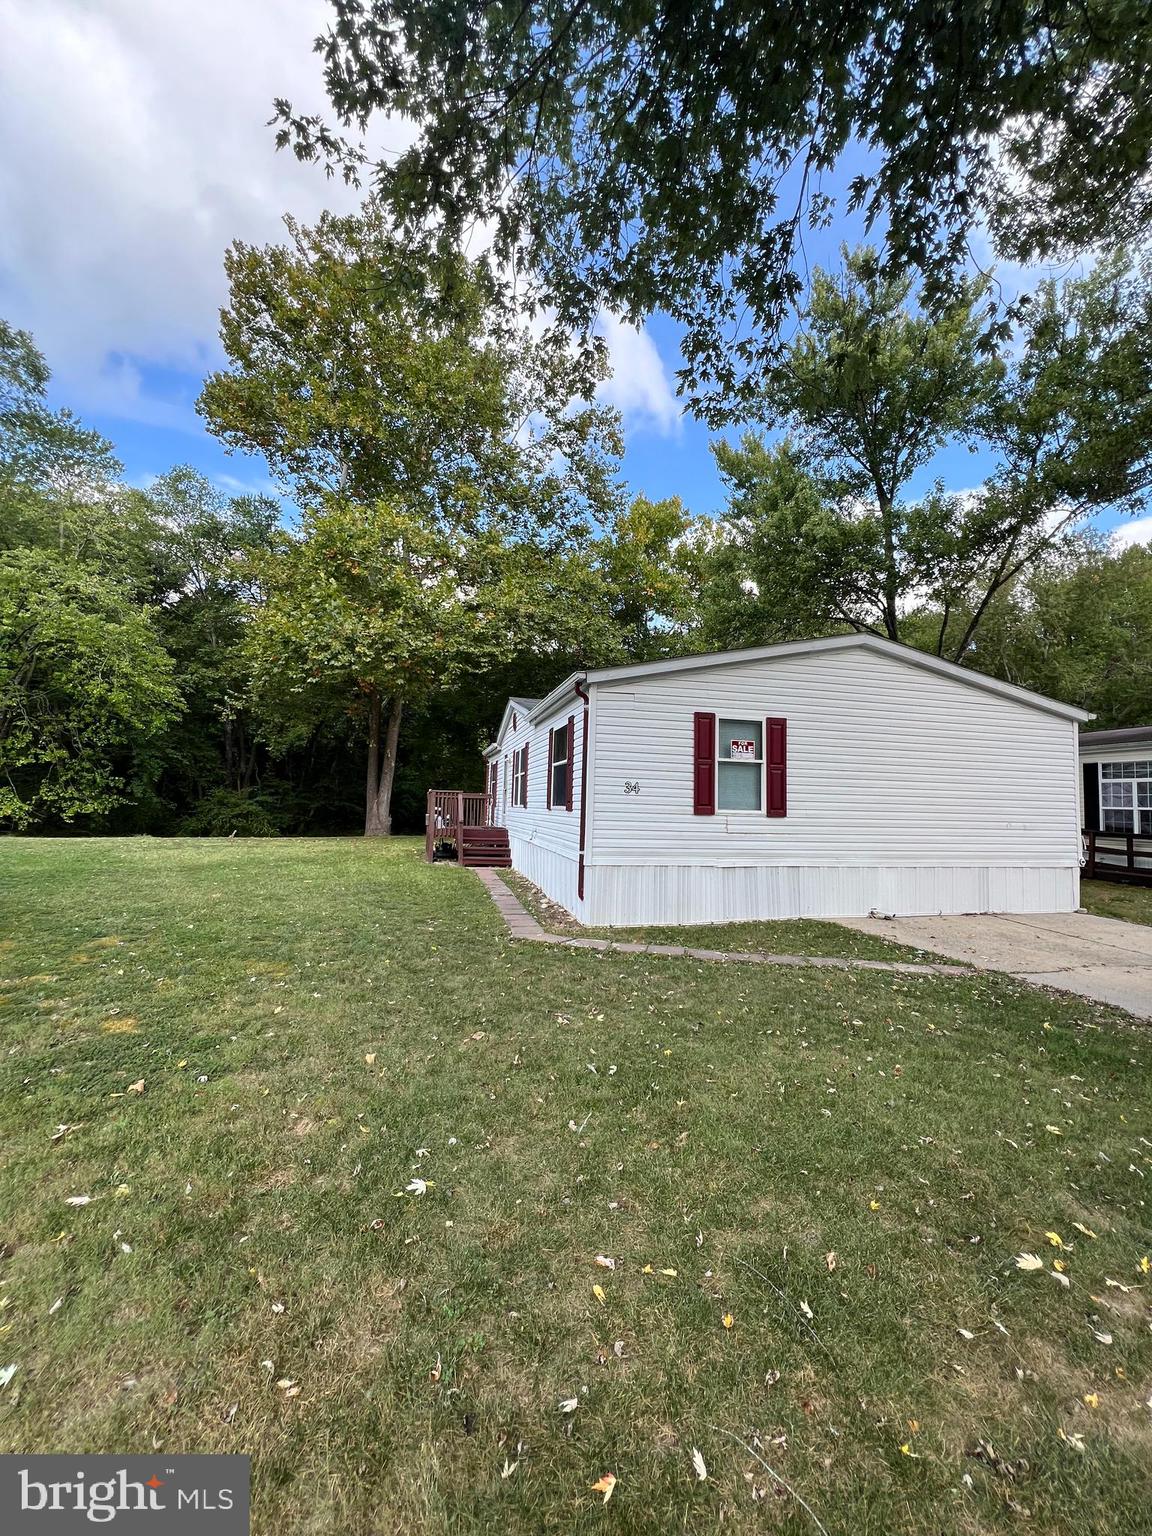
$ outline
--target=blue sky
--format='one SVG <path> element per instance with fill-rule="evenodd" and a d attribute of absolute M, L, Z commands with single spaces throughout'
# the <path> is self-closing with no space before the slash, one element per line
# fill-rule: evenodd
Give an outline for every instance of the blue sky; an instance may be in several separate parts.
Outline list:
<path fill-rule="evenodd" d="M 311 220 L 326 206 L 351 208 L 355 194 L 274 149 L 268 122 L 273 96 L 286 95 L 305 111 L 325 108 L 312 39 L 327 20 L 323 0 L 86 0 L 0 0 L 0 144 L 0 315 L 34 333 L 53 370 L 53 402 L 70 406 L 114 443 L 130 480 L 140 484 L 178 463 L 191 463 L 228 490 L 269 489 L 264 463 L 229 454 L 204 430 L 193 409 L 205 372 L 222 364 L 216 316 L 226 297 L 222 255 L 234 238 L 261 243 L 279 238 L 283 213 Z M 678 351 L 674 326 L 658 314 L 641 333 L 607 323 L 614 372 L 603 397 L 622 411 L 627 445 L 623 472 L 631 488 L 651 496 L 680 495 L 693 512 L 713 513 L 724 503 L 709 444 L 714 434 L 682 412 L 674 393 Z M 987 467 L 962 448 L 945 452 L 931 469 L 956 490 L 979 484 Z M 841 223 L 806 240 L 810 263 L 834 266 L 841 242 L 859 239 L 860 227 Z M 405 141 L 402 128 L 383 125 L 379 143 L 393 149 Z M 1152 538 L 1152 517 L 1137 533 Z"/>

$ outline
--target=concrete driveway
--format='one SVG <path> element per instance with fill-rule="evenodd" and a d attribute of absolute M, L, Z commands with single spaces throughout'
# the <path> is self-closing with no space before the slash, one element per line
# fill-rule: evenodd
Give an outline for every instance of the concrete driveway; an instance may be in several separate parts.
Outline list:
<path fill-rule="evenodd" d="M 980 968 L 1005 972 L 1023 981 L 1049 986 L 1124 1009 L 1141 1018 L 1152 1018 L 1152 927 L 1085 914 L 977 915 L 840 919 L 845 926 L 956 959 Z"/>

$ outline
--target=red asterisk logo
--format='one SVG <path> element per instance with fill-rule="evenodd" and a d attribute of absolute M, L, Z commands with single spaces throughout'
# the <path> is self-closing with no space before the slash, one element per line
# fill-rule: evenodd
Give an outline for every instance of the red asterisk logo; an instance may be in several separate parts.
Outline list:
<path fill-rule="evenodd" d="M 146 1485 L 154 1489 L 157 1489 L 163 1485 L 163 1480 L 158 1479 L 153 1473 L 153 1476 L 148 1480 Z"/>

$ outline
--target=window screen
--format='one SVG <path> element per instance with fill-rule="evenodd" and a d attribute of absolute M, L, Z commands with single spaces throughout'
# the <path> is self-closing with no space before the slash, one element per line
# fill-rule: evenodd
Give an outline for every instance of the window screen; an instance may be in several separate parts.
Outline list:
<path fill-rule="evenodd" d="M 717 810 L 760 811 L 763 805 L 763 720 L 722 719 L 718 721 L 717 742 L 718 757 L 717 770 Z"/>

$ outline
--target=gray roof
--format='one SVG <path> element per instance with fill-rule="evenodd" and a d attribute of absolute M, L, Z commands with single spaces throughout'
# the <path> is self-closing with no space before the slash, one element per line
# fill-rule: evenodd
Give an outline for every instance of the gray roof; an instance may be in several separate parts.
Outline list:
<path fill-rule="evenodd" d="M 1091 749 L 1110 747 L 1119 748 L 1131 746 L 1140 746 L 1152 743 L 1152 725 L 1147 725 L 1085 732 L 1081 732 L 1079 739 L 1080 747 Z"/>

